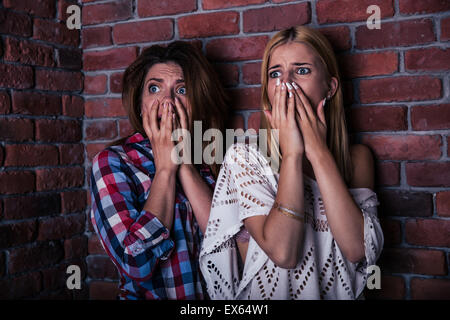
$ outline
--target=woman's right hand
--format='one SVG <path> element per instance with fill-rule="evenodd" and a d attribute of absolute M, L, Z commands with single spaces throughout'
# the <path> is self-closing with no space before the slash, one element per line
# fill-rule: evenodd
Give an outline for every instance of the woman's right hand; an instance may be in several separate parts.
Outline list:
<path fill-rule="evenodd" d="M 153 153 L 156 171 L 162 171 L 166 170 L 170 172 L 175 172 L 178 168 L 178 164 L 171 160 L 171 153 L 175 145 L 171 138 L 175 120 L 174 117 L 173 106 L 167 102 L 163 103 L 163 111 L 160 125 L 158 124 L 157 115 L 160 102 L 156 99 L 151 106 L 145 105 L 144 106 L 142 114 L 143 124 L 144 129 L 150 141 Z"/>
<path fill-rule="evenodd" d="M 296 156 L 294 157 L 302 156 L 304 152 L 304 144 L 302 135 L 297 123 L 295 113 L 295 100 L 291 85 L 287 86 L 284 82 L 275 87 L 274 100 L 272 108 L 272 112 L 268 111 L 264 111 L 269 120 L 273 129 L 279 129 L 279 144 L 283 157 L 290 156 Z M 289 96 L 289 90 L 291 93 Z"/>

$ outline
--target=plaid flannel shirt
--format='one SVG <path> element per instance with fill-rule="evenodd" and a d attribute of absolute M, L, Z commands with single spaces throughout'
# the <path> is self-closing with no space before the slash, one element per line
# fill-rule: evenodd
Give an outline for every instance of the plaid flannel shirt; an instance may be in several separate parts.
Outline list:
<path fill-rule="evenodd" d="M 109 147 L 98 154 L 93 161 L 91 179 L 91 195 L 92 199 L 91 220 L 105 250 L 119 270 L 120 276 L 120 299 L 203 299 L 205 293 L 199 269 L 198 258 L 202 236 L 191 207 L 178 180 L 176 184 L 176 192 L 174 208 L 174 222 L 170 231 L 150 212 L 142 210 L 149 193 L 152 180 L 155 174 L 155 169 L 150 142 L 137 132 L 122 145 Z M 212 189 L 216 185 L 208 167 L 203 166 L 199 173 Z"/>

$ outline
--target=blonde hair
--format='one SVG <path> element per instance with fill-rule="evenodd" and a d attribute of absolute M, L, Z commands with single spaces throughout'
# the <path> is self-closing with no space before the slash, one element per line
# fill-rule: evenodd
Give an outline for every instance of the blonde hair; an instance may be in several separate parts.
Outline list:
<path fill-rule="evenodd" d="M 318 54 L 324 65 L 329 77 L 335 77 L 338 81 L 338 85 L 334 96 L 328 101 L 325 110 L 325 115 L 327 126 L 327 145 L 330 150 L 345 181 L 348 185 L 351 180 L 353 171 L 349 146 L 349 140 L 347 132 L 340 77 L 337 62 L 332 48 L 328 41 L 319 31 L 303 26 L 298 26 L 283 30 L 274 35 L 265 48 L 261 70 L 262 100 L 262 110 L 273 110 L 269 100 L 267 87 L 268 81 L 268 73 L 269 61 L 274 50 L 280 46 L 290 42 L 299 42 L 308 44 Z M 267 151 L 278 153 L 271 159 L 282 159 L 275 136 L 269 133 L 267 141 Z M 263 116 L 261 122 L 261 129 L 272 129 L 269 121 L 263 111 Z"/>

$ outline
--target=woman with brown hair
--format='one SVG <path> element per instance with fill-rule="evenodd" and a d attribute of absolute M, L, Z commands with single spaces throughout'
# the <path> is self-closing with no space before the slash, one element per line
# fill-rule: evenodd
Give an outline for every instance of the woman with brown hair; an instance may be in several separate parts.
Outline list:
<path fill-rule="evenodd" d="M 349 145 L 346 129 L 340 78 L 334 53 L 329 43 L 320 32 L 306 27 L 295 27 L 278 32 L 267 44 L 262 63 L 262 129 L 269 129 L 267 142 L 261 142 L 270 153 L 271 161 L 279 159 L 279 166 L 268 161 L 253 144 L 235 144 L 227 150 L 214 194 L 210 216 L 200 257 L 200 266 L 212 299 L 353 299 L 360 298 L 367 281 L 367 267 L 375 263 L 383 245 L 383 236 L 377 216 L 377 198 L 374 192 L 373 160 L 369 149 L 362 145 Z"/>
<path fill-rule="evenodd" d="M 175 145 L 171 133 L 176 129 L 191 130 L 195 121 L 201 121 L 203 130 L 216 129 L 223 131 L 226 117 L 226 100 L 224 91 L 212 67 L 200 51 L 190 44 L 182 42 L 174 42 L 165 47 L 155 45 L 144 50 L 140 55 L 124 72 L 122 100 L 135 133 L 129 137 L 116 142 L 99 153 L 93 160 L 91 180 L 92 210 L 91 220 L 104 248 L 120 272 L 120 299 L 201 299 L 205 297 L 198 265 L 199 248 L 209 215 L 213 191 L 219 167 L 217 163 L 196 165 L 185 162 L 178 164 L 170 158 Z"/>

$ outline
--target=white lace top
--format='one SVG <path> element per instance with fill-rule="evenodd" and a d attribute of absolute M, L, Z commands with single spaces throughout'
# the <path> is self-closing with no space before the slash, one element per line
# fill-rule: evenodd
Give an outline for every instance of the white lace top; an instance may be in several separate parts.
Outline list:
<path fill-rule="evenodd" d="M 304 243 L 298 265 L 293 269 L 282 269 L 272 262 L 251 236 L 244 266 L 239 266 L 239 254 L 234 237 L 242 229 L 244 219 L 258 215 L 268 215 L 276 196 L 279 174 L 272 174 L 269 162 L 262 156 L 254 145 L 236 143 L 228 149 L 216 183 L 210 215 L 200 254 L 200 267 L 206 282 L 209 295 L 213 299 L 353 299 L 359 298 L 366 284 L 366 268 L 376 262 L 381 252 L 384 240 L 377 214 L 377 196 L 372 190 L 363 188 L 349 190 L 361 210 L 364 220 L 365 260 L 355 264 L 345 258 L 334 240 L 329 228 L 320 192 L 316 181 L 304 175 L 305 226 Z"/>

